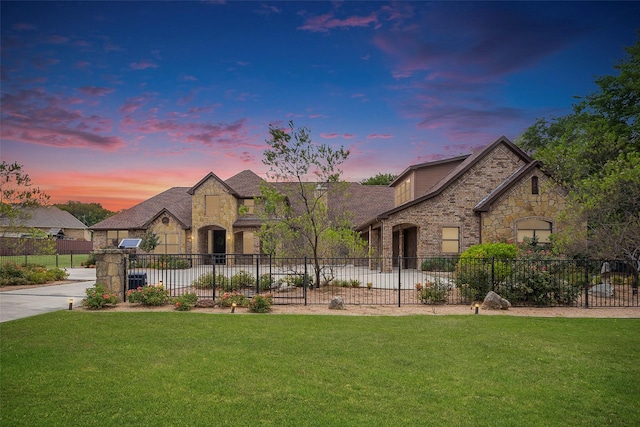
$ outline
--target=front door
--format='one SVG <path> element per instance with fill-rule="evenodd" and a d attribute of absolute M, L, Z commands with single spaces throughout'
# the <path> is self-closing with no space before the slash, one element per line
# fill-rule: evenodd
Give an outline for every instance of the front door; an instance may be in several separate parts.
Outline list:
<path fill-rule="evenodd" d="M 214 257 L 216 264 L 224 264 L 226 261 L 225 257 L 226 249 L 226 230 L 213 230 L 213 249 Z"/>

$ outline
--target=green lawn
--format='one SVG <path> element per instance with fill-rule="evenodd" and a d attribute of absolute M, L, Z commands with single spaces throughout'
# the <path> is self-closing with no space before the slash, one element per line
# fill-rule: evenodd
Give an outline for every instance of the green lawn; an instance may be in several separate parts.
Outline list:
<path fill-rule="evenodd" d="M 457 426 L 563 426 L 640 425 L 640 319 L 576 319 L 497 316 L 418 316 L 394 317 L 222 314 L 164 312 L 160 313 L 61 311 L 1 324 L 0 421 L 1 426 L 89 426 L 210 426 L 214 425 L 335 426 L 389 426 L 412 425 Z"/>
<path fill-rule="evenodd" d="M 1 265 L 9 261 L 19 264 L 27 263 L 32 264 L 42 265 L 49 269 L 57 267 L 60 268 L 71 268 L 69 267 L 77 268 L 82 267 L 81 263 L 85 262 L 88 258 L 90 254 L 76 254 L 72 255 L 69 254 L 65 255 L 37 255 L 15 256 L 0 256 L 0 265 Z"/>

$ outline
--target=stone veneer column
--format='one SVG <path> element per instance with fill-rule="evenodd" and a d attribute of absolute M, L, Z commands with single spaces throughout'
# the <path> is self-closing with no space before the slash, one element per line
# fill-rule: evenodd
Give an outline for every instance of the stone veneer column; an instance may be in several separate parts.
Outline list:
<path fill-rule="evenodd" d="M 388 223 L 382 223 L 382 272 L 388 273 L 393 271 L 393 236 L 392 225 Z"/>
<path fill-rule="evenodd" d="M 126 281 L 125 270 L 127 255 L 128 251 L 119 249 L 102 249 L 95 252 L 96 258 L 96 283 L 102 284 L 109 290 L 117 294 L 119 303 L 123 301 L 123 293 Z"/>

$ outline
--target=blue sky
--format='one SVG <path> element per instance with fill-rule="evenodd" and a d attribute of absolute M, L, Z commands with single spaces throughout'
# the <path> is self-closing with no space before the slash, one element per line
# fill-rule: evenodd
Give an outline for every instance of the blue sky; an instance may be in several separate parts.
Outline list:
<path fill-rule="evenodd" d="M 22 163 L 36 184 L 52 195 L 52 202 L 96 201 L 113 210 L 129 207 L 172 186 L 192 186 L 210 171 L 225 179 L 247 168 L 265 177 L 266 168 L 261 161 L 270 124 L 308 126 L 315 142 L 343 146 L 351 151 L 343 177 L 355 181 L 380 173 L 398 173 L 412 164 L 468 153 L 504 135 L 514 141 L 536 118 L 567 114 L 576 98 L 594 91 L 594 76 L 614 73 L 613 65 L 625 57 L 624 48 L 635 43 L 640 25 L 640 2 L 234 2 L 230 1 L 168 2 L 1 2 L 1 158 Z"/>

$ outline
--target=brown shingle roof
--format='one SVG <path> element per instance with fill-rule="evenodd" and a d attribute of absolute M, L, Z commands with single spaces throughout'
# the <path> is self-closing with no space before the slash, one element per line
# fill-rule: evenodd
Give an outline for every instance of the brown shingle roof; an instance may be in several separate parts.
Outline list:
<path fill-rule="evenodd" d="M 142 229 L 146 228 L 148 222 L 165 210 L 175 217 L 185 228 L 189 228 L 192 222 L 191 203 L 191 195 L 187 192 L 191 189 L 188 187 L 174 187 L 109 218 L 89 228 L 97 230 L 132 229 Z"/>
<path fill-rule="evenodd" d="M 240 198 L 252 198 L 260 195 L 260 186 L 263 181 L 257 174 L 250 170 L 245 170 L 227 179 L 225 183 L 234 190 L 238 194 Z"/>
<path fill-rule="evenodd" d="M 87 227 L 70 213 L 62 210 L 54 206 L 29 207 L 27 210 L 30 216 L 21 222 L 20 226 L 39 228 L 81 229 L 86 229 Z M 0 221 L 0 226 L 5 226 L 9 225 L 7 220 L 3 221 Z"/>

